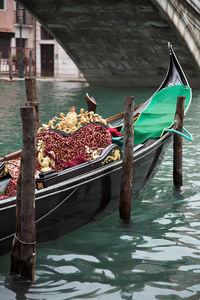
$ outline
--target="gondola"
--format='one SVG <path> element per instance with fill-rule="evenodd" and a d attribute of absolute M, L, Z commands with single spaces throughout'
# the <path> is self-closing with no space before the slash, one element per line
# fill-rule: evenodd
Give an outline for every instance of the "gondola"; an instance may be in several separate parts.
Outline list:
<path fill-rule="evenodd" d="M 98 119 L 77 129 L 74 134 L 68 133 L 62 134 L 62 141 L 63 143 L 75 137 L 79 134 L 85 135 L 86 130 L 93 128 L 95 130 L 100 128 L 104 135 L 103 141 L 108 143 L 103 145 L 98 145 L 101 150 L 98 154 L 98 150 L 89 151 L 90 159 L 75 165 L 75 164 L 59 169 L 55 173 L 54 169 L 44 169 L 40 172 L 36 181 L 35 202 L 36 232 L 37 242 L 49 241 L 71 232 L 90 222 L 101 219 L 111 214 L 119 208 L 120 185 L 123 151 L 123 118 L 114 121 L 110 126 L 103 124 L 101 119 Z M 145 124 L 144 120 L 161 99 L 164 106 L 163 110 L 166 112 L 168 102 L 173 101 L 176 103 L 177 96 L 186 96 L 186 104 L 185 113 L 188 109 L 192 98 L 191 90 L 185 75 L 176 57 L 171 45 L 169 45 L 169 54 L 170 58 L 167 74 L 164 80 L 153 96 L 138 108 L 134 111 L 135 123 L 134 166 L 133 179 L 133 196 L 134 198 L 143 191 L 152 178 L 162 160 L 172 136 L 173 120 L 169 120 L 167 127 L 154 128 L 154 133 L 148 132 L 144 132 Z M 11 243 L 15 232 L 16 196 L 7 197 L 3 196 L 0 201 L 0 255 L 11 249 Z M 41 141 L 43 136 L 56 136 L 60 135 L 60 127 L 55 129 L 49 130 L 49 129 L 38 132 L 38 146 L 42 147 Z M 5 171 L 5 163 L 1 163 L 0 187 L 11 179 Z M 155 118 L 163 120 L 164 113 L 156 114 L 162 109 L 158 106 L 158 110 L 154 114 L 153 125 L 155 125 Z M 171 109 L 171 115 L 175 116 L 175 103 Z M 63 164 L 62 158 L 64 153 L 58 159 Z M 147 119 L 147 127 L 151 128 L 152 124 L 149 127 Z M 49 160 L 53 159 L 53 153 Z"/>

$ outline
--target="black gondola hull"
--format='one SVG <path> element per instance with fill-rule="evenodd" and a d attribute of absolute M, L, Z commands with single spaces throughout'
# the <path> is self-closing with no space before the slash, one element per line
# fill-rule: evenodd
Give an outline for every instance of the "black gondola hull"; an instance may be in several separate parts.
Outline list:
<path fill-rule="evenodd" d="M 121 173 L 122 161 L 121 160 L 109 164 L 75 177 L 74 179 L 64 181 L 38 191 L 36 191 L 36 200 L 35 198 L 36 208 L 35 212 L 36 218 L 36 230 L 37 242 L 42 242 L 52 240 L 76 230 L 86 224 L 95 220 L 99 220 L 111 214 L 119 208 L 120 188 Z M 140 194 L 156 172 L 158 166 L 162 160 L 166 147 L 170 140 L 170 134 L 167 134 L 161 139 L 149 146 L 136 152 L 134 156 L 133 179 L 133 199 Z M 11 249 L 11 245 L 15 231 L 15 215 L 16 213 L 15 198 L 13 197 L 0 202 L 0 254 L 2 255 Z"/>

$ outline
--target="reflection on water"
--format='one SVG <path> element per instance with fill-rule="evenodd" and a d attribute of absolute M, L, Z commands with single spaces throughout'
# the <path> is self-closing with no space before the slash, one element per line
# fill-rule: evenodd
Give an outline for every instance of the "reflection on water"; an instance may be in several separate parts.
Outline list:
<path fill-rule="evenodd" d="M 32 286 L 8 275 L 10 260 L 9 255 L 0 258 L 0 299 L 46 299 L 50 300 L 73 299 L 134 299 L 138 300 L 153 299 L 200 299 L 200 193 L 199 162 L 200 148 L 198 127 L 200 108 L 199 109 L 200 91 L 194 91 L 193 103 L 185 121 L 184 126 L 193 134 L 193 142 L 184 141 L 183 167 L 184 177 L 184 186 L 181 191 L 174 190 L 172 180 L 172 149 L 170 148 L 161 167 L 156 176 L 141 196 L 132 203 L 132 227 L 127 227 L 122 224 L 117 213 L 99 222 L 90 224 L 71 234 L 52 242 L 37 245 L 36 281 Z M 152 91 L 99 88 L 95 89 L 82 84 L 54 83 L 41 82 L 38 86 L 38 94 L 40 95 L 41 117 L 45 122 L 56 114 L 68 108 L 76 103 L 78 108 L 85 105 L 83 99 L 86 91 L 95 97 L 99 105 L 98 110 L 104 117 L 123 111 L 123 95 L 134 95 L 139 102 L 149 96 Z M 19 120 L 16 106 L 24 103 L 25 99 L 22 83 L 15 83 L 15 91 L 6 89 L 3 83 L 0 83 L 0 88 L 3 88 L 4 97 L 8 97 L 9 104 L 4 105 L 1 92 L 0 115 L 4 119 L 1 140 L 4 153 L 20 148 Z M 18 135 L 15 139 L 15 144 L 10 144 L 13 139 L 12 133 L 15 127 Z"/>

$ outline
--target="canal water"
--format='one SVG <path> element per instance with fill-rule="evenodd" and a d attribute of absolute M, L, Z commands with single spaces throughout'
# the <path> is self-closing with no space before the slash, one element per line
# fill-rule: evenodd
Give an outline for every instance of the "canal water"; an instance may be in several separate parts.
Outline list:
<path fill-rule="evenodd" d="M 172 174 L 172 146 L 169 150 L 158 172 L 150 184 L 138 199 L 133 199 L 132 210 L 132 227 L 125 227 L 121 222 L 117 212 L 111 216 L 98 222 L 90 224 L 72 233 L 52 242 L 37 244 L 37 255 L 35 283 L 31 285 L 9 275 L 10 254 L 0 257 L 0 300 L 15 299 L 19 300 L 32 299 L 58 300 L 75 299 L 116 299 L 136 300 L 171 299 L 187 299 L 193 300 L 200 299 L 200 179 L 199 175 L 200 167 L 199 117 L 200 113 L 200 90 L 193 90 L 193 101 L 185 120 L 184 125 L 194 137 L 192 142 L 184 140 L 183 162 L 184 185 L 180 192 L 173 189 Z M 145 90 L 91 87 L 84 83 L 50 82 L 38 82 L 38 92 L 40 103 L 40 112 L 42 124 L 62 112 L 66 112 L 72 105 L 78 108 L 85 107 L 84 94 L 87 92 L 95 98 L 98 103 L 98 113 L 106 117 L 123 111 L 123 98 L 126 94 L 135 96 L 136 104 L 145 100 L 154 90 Z M 0 156 L 21 148 L 21 125 L 19 107 L 24 105 L 26 99 L 24 81 L 10 82 L 0 81 L 0 118 L 1 122 L 0 139 Z"/>

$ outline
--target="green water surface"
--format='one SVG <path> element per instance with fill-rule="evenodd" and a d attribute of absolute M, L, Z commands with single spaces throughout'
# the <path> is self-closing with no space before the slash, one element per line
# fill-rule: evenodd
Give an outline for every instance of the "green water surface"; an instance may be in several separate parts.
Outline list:
<path fill-rule="evenodd" d="M 184 125 L 193 135 L 193 142 L 184 141 L 183 152 L 183 163 L 184 185 L 181 191 L 177 191 L 173 188 L 172 175 L 172 148 L 170 148 L 157 174 L 145 191 L 137 200 L 133 199 L 132 210 L 132 226 L 126 227 L 122 224 L 117 213 L 101 221 L 87 225 L 73 233 L 54 241 L 37 245 L 36 278 L 35 283 L 31 285 L 9 275 L 10 254 L 0 257 L 0 300 L 7 300 L 41 299 L 50 300 L 83 299 L 98 299 L 113 300 L 124 299 L 128 300 L 187 299 L 193 300 L 200 299 L 200 180 L 199 176 L 200 166 L 199 118 L 200 112 L 200 90 L 193 90 L 193 101 L 185 120 Z M 152 94 L 153 90 L 143 90 L 112 88 L 94 88 L 82 83 L 46 82 L 38 82 L 41 122 L 45 123 L 61 111 L 65 112 L 73 105 L 78 108 L 85 107 L 84 96 L 86 92 L 94 96 L 98 104 L 98 113 L 106 117 L 123 111 L 123 96 L 134 95 L 137 104 L 144 101 Z M 19 112 L 19 107 L 25 103 L 25 90 L 23 81 L 8 83 L 0 80 L 0 117 L 1 121 L 0 140 L 0 156 L 21 148 L 21 124 Z"/>

